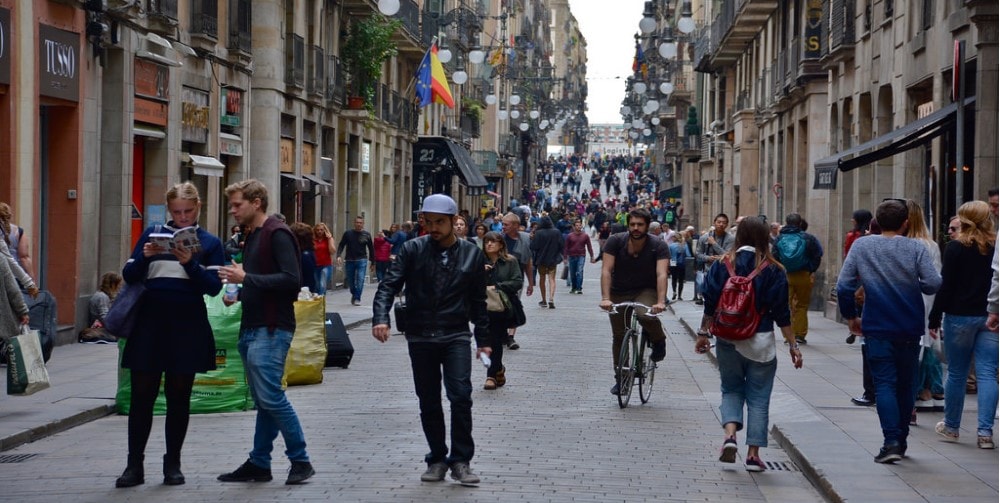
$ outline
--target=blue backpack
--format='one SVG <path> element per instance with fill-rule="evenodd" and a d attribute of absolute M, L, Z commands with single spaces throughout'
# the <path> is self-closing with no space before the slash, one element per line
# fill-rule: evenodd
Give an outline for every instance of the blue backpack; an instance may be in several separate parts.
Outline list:
<path fill-rule="evenodd" d="M 796 272 L 807 268 L 809 262 L 807 254 L 807 241 L 801 232 L 794 233 L 782 234 L 775 244 L 776 257 L 782 264 L 785 268 L 787 272 Z"/>

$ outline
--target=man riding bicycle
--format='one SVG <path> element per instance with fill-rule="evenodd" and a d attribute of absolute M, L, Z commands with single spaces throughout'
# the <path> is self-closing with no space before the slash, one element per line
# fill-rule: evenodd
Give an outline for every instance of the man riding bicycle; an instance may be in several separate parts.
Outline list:
<path fill-rule="evenodd" d="M 666 243 L 659 239 L 648 239 L 648 229 L 651 219 L 649 211 L 642 209 L 634 209 L 628 213 L 628 231 L 612 235 L 605 244 L 602 257 L 603 263 L 601 279 L 602 299 L 599 306 L 609 312 L 614 303 L 627 302 L 636 302 L 651 306 L 650 314 L 658 314 L 665 309 L 670 252 Z M 640 315 L 639 323 L 647 333 L 652 346 L 651 359 L 655 362 L 662 361 L 666 354 L 666 335 L 658 319 Z M 613 336 L 613 354 L 614 368 L 619 369 L 619 354 L 625 331 L 625 312 L 617 312 L 609 315 Z M 619 386 L 616 381 L 610 392 L 615 395 L 619 394 Z"/>

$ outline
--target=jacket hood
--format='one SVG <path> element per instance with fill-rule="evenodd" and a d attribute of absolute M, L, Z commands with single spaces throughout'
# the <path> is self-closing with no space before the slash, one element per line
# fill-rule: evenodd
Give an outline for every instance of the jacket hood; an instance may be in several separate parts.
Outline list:
<path fill-rule="evenodd" d="M 537 228 L 542 229 L 553 228 L 553 223 L 550 217 L 548 216 L 544 216 L 540 218 L 539 223 L 539 227 Z"/>

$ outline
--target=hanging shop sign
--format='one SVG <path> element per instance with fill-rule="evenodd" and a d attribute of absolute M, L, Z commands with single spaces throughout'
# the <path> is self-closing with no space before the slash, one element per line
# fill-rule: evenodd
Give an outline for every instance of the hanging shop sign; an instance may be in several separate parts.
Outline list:
<path fill-rule="evenodd" d="M 79 102 L 80 74 L 80 34 L 59 29 L 48 25 L 39 24 L 39 95 Z"/>
<path fill-rule="evenodd" d="M 225 126 L 238 127 L 241 125 L 241 115 L 243 91 L 231 88 L 222 88 L 221 95 L 223 105 L 223 112 L 220 118 L 220 124 Z"/>
<path fill-rule="evenodd" d="M 197 143 L 207 143 L 208 139 L 210 110 L 209 105 L 209 93 L 189 87 L 182 87 L 182 140 Z"/>

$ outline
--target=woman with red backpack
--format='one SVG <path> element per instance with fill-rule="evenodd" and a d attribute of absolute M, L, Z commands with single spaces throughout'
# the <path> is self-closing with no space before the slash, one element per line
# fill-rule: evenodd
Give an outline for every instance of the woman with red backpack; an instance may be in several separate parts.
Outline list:
<path fill-rule="evenodd" d="M 788 284 L 784 269 L 771 254 L 769 243 L 769 227 L 762 217 L 746 217 L 737 227 L 734 247 L 721 260 L 714 262 L 707 271 L 703 290 L 704 313 L 695 348 L 697 353 L 706 353 L 710 347 L 710 332 L 718 337 L 716 352 L 721 380 L 721 422 L 726 434 L 719 458 L 721 462 L 734 463 L 737 451 L 736 433 L 744 427 L 744 405 L 747 413 L 747 450 L 745 465 L 748 471 L 759 472 L 767 469 L 759 454 L 760 447 L 766 447 L 770 397 L 777 366 L 774 324 L 778 325 L 787 344 L 795 368 L 802 368 L 802 356 L 791 329 L 791 321 L 788 300 Z M 744 330 L 746 324 L 755 325 L 755 330 Z M 731 322 L 743 319 L 743 326 Z"/>

